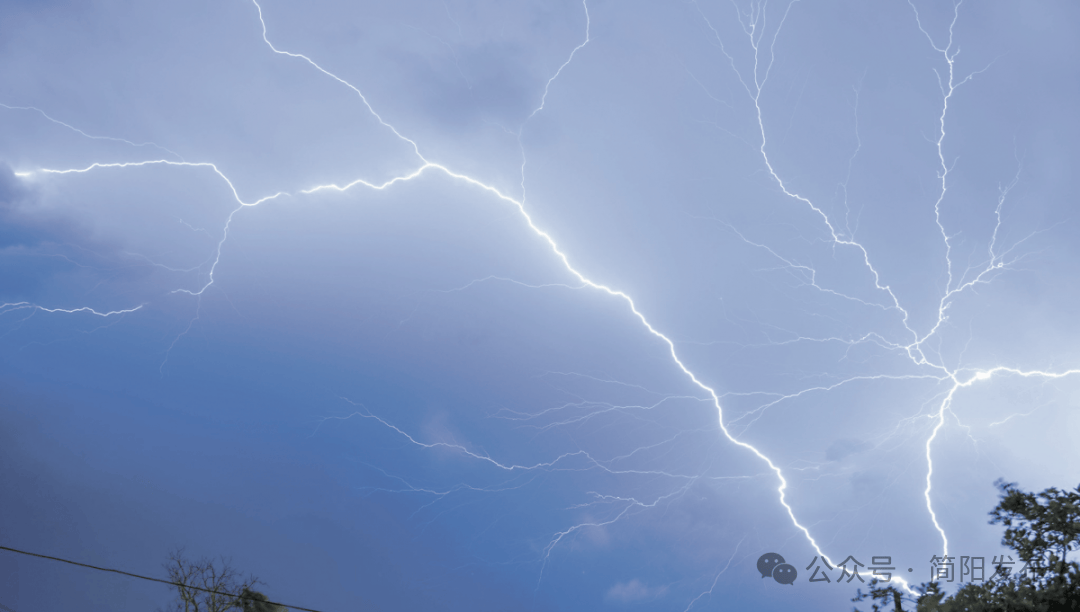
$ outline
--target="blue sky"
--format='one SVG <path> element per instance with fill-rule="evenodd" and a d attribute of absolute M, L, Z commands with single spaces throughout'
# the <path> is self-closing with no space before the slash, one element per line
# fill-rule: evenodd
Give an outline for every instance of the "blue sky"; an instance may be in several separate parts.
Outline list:
<path fill-rule="evenodd" d="M 1077 8 L 1069 3 L 827 2 L 465 2 L 65 2 L 6 2 L 0 12 L 0 437 L 0 544 L 158 577 L 169 549 L 226 557 L 263 580 L 270 598 L 320 610 L 847 610 L 858 583 L 808 583 L 811 559 L 886 556 L 912 584 L 928 580 L 932 555 L 1000 556 L 1000 529 L 986 524 L 999 476 L 1029 489 L 1075 486 L 1080 469 L 1076 216 L 1071 170 L 1078 162 Z M 163 586 L 0 553 L 0 603 L 18 610 L 146 610 L 170 601 Z M 766 552 L 779 552 L 800 574 L 792 586 L 761 578 L 755 563 Z"/>

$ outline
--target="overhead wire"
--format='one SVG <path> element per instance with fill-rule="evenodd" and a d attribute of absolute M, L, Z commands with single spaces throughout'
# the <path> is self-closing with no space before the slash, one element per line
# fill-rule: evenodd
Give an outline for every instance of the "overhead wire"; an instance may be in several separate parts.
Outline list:
<path fill-rule="evenodd" d="M 118 574 L 126 576 L 213 594 L 236 597 L 236 594 L 217 591 L 187 584 L 136 574 L 116 569 L 101 567 L 57 557 L 17 549 L 0 545 L 0 550 L 5 550 L 21 554 L 65 563 L 81 567 Z M 293 610 L 299 610 L 305 612 L 322 612 L 310 608 L 270 601 L 266 601 L 261 603 L 285 607 Z M 7 612 L 16 612 L 1 604 L 0 607 Z"/>

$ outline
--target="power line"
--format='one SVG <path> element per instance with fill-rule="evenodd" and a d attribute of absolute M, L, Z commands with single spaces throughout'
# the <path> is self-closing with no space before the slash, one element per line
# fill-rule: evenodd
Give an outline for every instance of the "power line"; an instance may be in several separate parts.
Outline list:
<path fill-rule="evenodd" d="M 66 559 L 25 551 L 4 546 L 0 546 L 0 550 L 4 550 L 35 557 L 62 562 L 73 565 L 101 571 L 110 572 L 136 578 L 204 592 L 232 597 L 236 595 L 229 593 L 225 593 L 195 586 L 136 574 L 120 570 L 95 566 Z M 262 603 L 285 607 L 306 612 L 321 612 L 313 609 L 270 601 L 266 601 Z M 14 612 L 4 606 L 0 605 L 4 609 Z"/>

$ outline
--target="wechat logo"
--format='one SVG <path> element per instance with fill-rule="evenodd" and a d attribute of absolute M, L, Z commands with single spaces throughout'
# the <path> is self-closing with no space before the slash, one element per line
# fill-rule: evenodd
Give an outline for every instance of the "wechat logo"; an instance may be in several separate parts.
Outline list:
<path fill-rule="evenodd" d="M 786 563 L 784 558 L 779 554 L 770 552 L 762 555 L 757 562 L 757 568 L 763 578 L 768 577 L 772 577 L 777 583 L 790 585 L 794 582 L 797 576 L 797 570 L 791 565 Z"/>

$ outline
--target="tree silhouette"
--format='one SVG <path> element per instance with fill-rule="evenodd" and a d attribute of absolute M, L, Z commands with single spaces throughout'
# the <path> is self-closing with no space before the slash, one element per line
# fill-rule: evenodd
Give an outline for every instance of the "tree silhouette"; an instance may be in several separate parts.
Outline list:
<path fill-rule="evenodd" d="M 1068 492 L 1051 487 L 1038 494 L 1021 491 L 1015 483 L 1007 483 L 1000 479 L 994 483 L 1001 492 L 999 503 L 989 514 L 993 517 L 989 524 L 1002 524 L 1006 529 L 1001 543 L 1014 551 L 1027 568 L 1025 572 L 1012 574 L 1001 565 L 985 583 L 968 583 L 947 598 L 936 582 L 924 583 L 915 589 L 919 595 L 911 596 L 891 585 L 872 579 L 867 593 L 858 590 L 854 602 L 871 600 L 873 612 L 904 612 L 903 603 L 912 603 L 916 612 L 1080 612 L 1080 565 L 1068 559 L 1068 553 L 1080 547 L 1080 486 Z"/>
<path fill-rule="evenodd" d="M 269 602 L 269 599 L 261 593 L 245 588 L 240 595 L 242 612 L 288 612 L 288 609 Z"/>
<path fill-rule="evenodd" d="M 169 612 L 228 612 L 232 611 L 253 612 L 287 612 L 286 608 L 270 603 L 267 597 L 252 588 L 261 581 L 250 575 L 245 578 L 224 558 L 213 559 L 204 557 L 193 561 L 184 556 L 183 549 L 175 549 L 169 553 L 168 561 L 164 565 L 178 597 L 169 608 Z"/>

